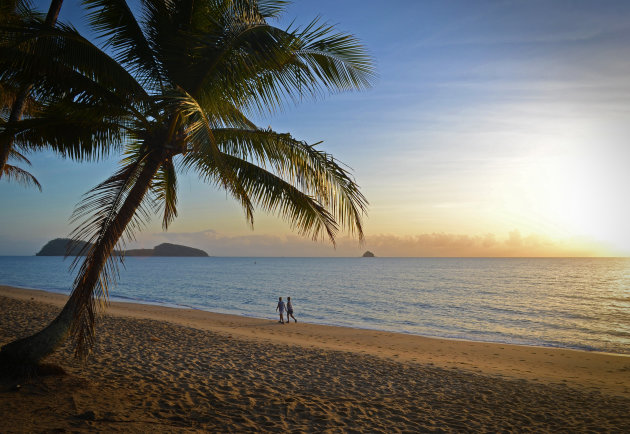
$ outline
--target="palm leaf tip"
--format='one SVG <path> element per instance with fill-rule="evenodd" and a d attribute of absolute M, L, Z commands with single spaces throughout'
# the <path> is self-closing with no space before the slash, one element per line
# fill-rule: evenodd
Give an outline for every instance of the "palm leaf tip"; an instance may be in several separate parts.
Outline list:
<path fill-rule="evenodd" d="M 162 226 L 164 230 L 167 230 L 170 224 L 177 216 L 177 181 L 176 170 L 171 158 L 160 167 L 153 181 L 152 187 L 152 191 L 154 195 L 154 202 L 158 204 L 162 207 Z"/>
<path fill-rule="evenodd" d="M 374 59 L 359 39 L 352 35 L 339 32 L 334 25 L 323 23 L 319 18 L 314 20 L 301 31 L 297 33 L 300 42 L 300 46 L 297 52 L 307 68 L 327 87 L 338 90 L 358 90 L 370 88 L 373 84 L 377 76 Z"/>
<path fill-rule="evenodd" d="M 17 183 L 26 187 L 36 187 L 41 193 L 42 189 L 42 186 L 34 176 L 30 173 L 18 167 L 8 164 L 6 164 L 3 169 L 3 174 L 9 181 L 13 181 Z"/>

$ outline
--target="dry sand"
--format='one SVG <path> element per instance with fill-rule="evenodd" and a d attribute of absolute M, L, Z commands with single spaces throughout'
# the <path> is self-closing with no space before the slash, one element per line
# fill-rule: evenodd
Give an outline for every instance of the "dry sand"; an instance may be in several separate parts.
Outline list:
<path fill-rule="evenodd" d="M 302 323 L 282 325 L 274 321 L 180 309 L 112 302 L 97 327 L 98 338 L 94 354 L 84 366 L 73 360 L 68 346 L 50 357 L 49 361 L 64 366 L 70 375 L 42 377 L 19 385 L 5 380 L 0 385 L 0 432 L 81 432 L 85 431 L 158 432 L 427 432 L 495 432 L 499 431 L 564 432 L 630 432 L 630 357 L 582 351 L 425 338 L 417 336 Z M 0 286 L 0 345 L 38 330 L 55 316 L 67 298 L 61 295 Z"/>

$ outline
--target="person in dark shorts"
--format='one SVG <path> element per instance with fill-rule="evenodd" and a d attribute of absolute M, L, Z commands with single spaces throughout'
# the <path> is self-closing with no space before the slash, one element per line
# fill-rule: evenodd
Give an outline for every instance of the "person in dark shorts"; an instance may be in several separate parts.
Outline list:
<path fill-rule="evenodd" d="M 294 317 L 293 312 L 293 308 L 291 300 L 291 297 L 287 297 L 287 323 L 291 322 L 290 321 L 290 317 L 293 318 L 296 323 L 297 323 L 297 319 Z"/>
<path fill-rule="evenodd" d="M 276 311 L 279 311 L 280 323 L 284 324 L 284 318 L 285 304 L 281 297 L 279 297 L 279 300 L 276 309 Z"/>

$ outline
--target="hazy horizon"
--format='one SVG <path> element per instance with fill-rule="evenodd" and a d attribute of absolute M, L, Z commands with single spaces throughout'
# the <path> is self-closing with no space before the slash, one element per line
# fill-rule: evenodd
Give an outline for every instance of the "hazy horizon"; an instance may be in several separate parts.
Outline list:
<path fill-rule="evenodd" d="M 131 243 L 121 248 L 125 250 L 140 248 L 151 249 L 161 243 L 179 244 L 204 250 L 211 257 L 301 257 L 305 258 L 332 257 L 359 257 L 368 250 L 378 257 L 389 258 L 621 258 L 630 257 L 629 255 L 589 255 L 587 251 L 574 251 L 557 249 L 554 254 L 549 254 L 549 246 L 542 244 L 546 254 L 536 253 L 536 243 L 526 242 L 516 243 L 515 237 L 502 243 L 495 241 L 492 245 L 488 245 L 488 239 L 450 236 L 446 234 L 426 234 L 404 240 L 396 240 L 388 245 L 382 241 L 373 243 L 377 248 L 356 247 L 357 241 L 346 237 L 338 240 L 338 245 L 333 254 L 327 253 L 329 246 L 321 243 L 314 244 L 321 249 L 319 254 L 304 255 L 299 253 L 307 249 L 311 242 L 298 236 L 284 237 L 255 236 L 245 237 L 218 237 L 210 230 L 207 234 L 214 236 L 214 241 L 203 242 L 203 233 L 187 239 L 180 239 L 177 234 L 157 234 L 155 244 L 138 247 L 138 243 Z M 0 256 L 34 256 L 51 239 L 44 242 L 32 252 L 17 254 L 5 249 L 0 252 Z M 477 251 L 482 250 L 475 243 L 485 243 L 486 255 L 460 254 L 466 251 L 466 245 Z M 407 248 L 406 253 L 396 253 L 395 249 L 402 250 L 401 246 L 413 244 L 415 240 L 416 250 L 421 250 L 425 253 L 414 254 L 414 250 Z M 273 247 L 278 247 L 278 252 L 273 251 Z M 158 235 L 163 238 L 158 240 Z"/>

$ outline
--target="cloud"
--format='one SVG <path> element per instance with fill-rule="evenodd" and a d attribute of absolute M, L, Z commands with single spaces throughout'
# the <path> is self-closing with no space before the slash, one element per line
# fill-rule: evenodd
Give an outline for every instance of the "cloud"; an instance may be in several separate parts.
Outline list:
<path fill-rule="evenodd" d="M 350 237 L 340 237 L 335 248 L 329 242 L 314 242 L 307 238 L 291 235 L 252 234 L 248 235 L 228 235 L 210 229 L 197 232 L 159 233 L 145 235 L 137 247 L 150 247 L 163 242 L 182 244 L 202 249 L 212 256 L 250 256 L 254 257 L 277 256 L 321 256 L 358 257 L 366 250 L 370 250 L 380 257 L 544 257 L 605 256 L 611 254 L 604 246 L 595 244 L 586 240 L 569 239 L 557 240 L 535 234 L 524 235 L 516 229 L 503 236 L 492 233 L 475 235 L 444 233 L 427 233 L 409 236 L 403 236 L 382 234 L 369 236 L 362 245 Z"/>
<path fill-rule="evenodd" d="M 520 257 L 543 256 L 589 256 L 595 254 L 590 246 L 586 246 L 569 240 L 554 240 L 533 234 L 524 236 L 517 230 L 513 230 L 505 237 L 500 237 L 492 233 L 477 235 L 438 233 L 430 233 L 404 237 L 391 235 L 382 235 L 370 237 L 367 244 L 373 252 L 378 252 L 383 256 L 476 257 Z"/>

